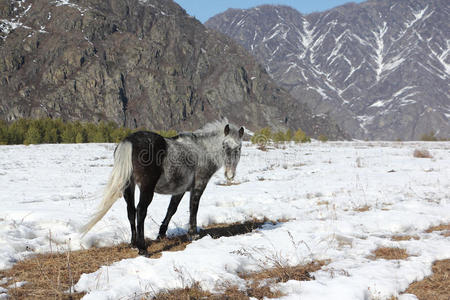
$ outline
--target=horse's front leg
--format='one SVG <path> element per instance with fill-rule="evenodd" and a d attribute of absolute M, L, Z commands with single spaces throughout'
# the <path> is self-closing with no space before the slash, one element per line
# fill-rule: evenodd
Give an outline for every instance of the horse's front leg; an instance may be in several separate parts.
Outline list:
<path fill-rule="evenodd" d="M 190 215 L 189 226 L 188 235 L 192 238 L 194 239 L 198 237 L 197 230 L 197 215 L 199 204 L 200 199 L 206 186 L 206 184 L 204 185 L 197 185 L 191 190 L 190 195 Z"/>
<path fill-rule="evenodd" d="M 159 233 L 158 235 L 158 239 L 161 239 L 165 237 L 169 222 L 177 210 L 177 208 L 184 194 L 184 193 L 177 195 L 173 195 L 170 202 L 166 215 L 160 227 Z"/>

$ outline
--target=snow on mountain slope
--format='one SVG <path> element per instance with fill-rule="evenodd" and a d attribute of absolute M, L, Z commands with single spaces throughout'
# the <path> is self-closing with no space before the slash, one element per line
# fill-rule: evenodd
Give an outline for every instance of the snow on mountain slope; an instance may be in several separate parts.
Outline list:
<path fill-rule="evenodd" d="M 384 299 L 401 292 L 412 282 L 430 274 L 433 260 L 450 258 L 449 238 L 436 232 L 426 233 L 428 227 L 450 222 L 450 168 L 450 143 L 347 142 L 313 143 L 298 145 L 286 145 L 286 149 L 273 149 L 263 152 L 248 144 L 244 145 L 235 185 L 225 186 L 221 170 L 212 178 L 200 202 L 198 225 L 202 227 L 210 224 L 240 222 L 254 218 L 284 219 L 288 221 L 276 225 L 266 224 L 260 229 L 247 234 L 213 239 L 207 236 L 188 245 L 184 251 L 163 252 L 161 258 L 153 259 L 141 257 L 120 261 L 90 274 L 83 274 L 76 286 L 76 290 L 88 292 L 84 299 L 126 299 L 188 284 L 180 279 L 180 271 L 186 280 L 199 281 L 203 288 L 214 290 L 221 281 L 243 284 L 237 272 L 257 270 L 262 263 L 270 267 L 267 257 L 277 257 L 287 264 L 307 263 L 313 260 L 329 259 L 331 263 L 314 273 L 315 280 L 306 282 L 291 281 L 274 285 L 291 299 Z M 60 251 L 111 245 L 129 241 L 130 235 L 125 203 L 121 199 L 83 240 L 78 233 L 80 226 L 85 223 L 99 201 L 111 168 L 114 145 L 110 144 L 0 146 L 0 161 L 0 268 L 7 268 L 20 259 L 36 253 L 48 252 L 52 246 Z M 145 231 L 148 238 L 155 238 L 169 202 L 169 196 L 156 195 L 149 207 Z M 188 200 L 186 195 L 169 226 L 169 235 L 176 235 L 186 231 L 188 220 Z M 372 251 L 381 246 L 404 248 L 410 256 L 402 260 L 373 259 Z M 432 159 L 413 158 L 415 148 L 426 148 L 434 155 Z M 411 235 L 419 238 L 399 241 L 391 239 L 395 235 Z M 6 290 L 0 289 L 0 298 L 5 297 Z"/>
<path fill-rule="evenodd" d="M 268 5 L 246 10 L 231 9 L 208 20 L 205 24 L 232 37 L 253 53 L 265 66 L 271 76 L 300 100 L 309 104 L 315 113 L 327 113 L 336 120 L 339 125 L 356 138 L 381 139 L 418 139 L 423 134 L 434 130 L 442 137 L 450 137 L 450 58 L 449 52 L 450 46 L 450 3 L 443 0 L 394 1 L 390 0 L 373 0 L 358 4 L 351 3 L 323 12 L 304 15 L 289 7 Z M 398 92 L 408 87 L 414 87 L 409 94 L 398 95 Z M 387 105 L 373 105 L 382 102 Z"/>

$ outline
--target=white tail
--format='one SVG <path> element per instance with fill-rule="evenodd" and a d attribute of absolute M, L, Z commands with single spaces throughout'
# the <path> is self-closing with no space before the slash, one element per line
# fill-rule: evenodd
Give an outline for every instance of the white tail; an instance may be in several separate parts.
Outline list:
<path fill-rule="evenodd" d="M 112 206 L 122 195 L 133 172 L 132 159 L 132 142 L 124 141 L 117 146 L 114 156 L 114 165 L 106 189 L 105 189 L 102 201 L 99 206 L 97 211 L 89 222 L 81 228 L 80 232 L 81 232 L 83 236 L 103 217 Z"/>

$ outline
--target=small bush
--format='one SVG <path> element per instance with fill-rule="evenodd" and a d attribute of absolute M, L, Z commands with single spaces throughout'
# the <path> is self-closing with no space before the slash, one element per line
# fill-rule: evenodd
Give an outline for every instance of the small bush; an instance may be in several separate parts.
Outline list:
<path fill-rule="evenodd" d="M 271 142 L 278 144 L 281 143 L 293 141 L 297 143 L 301 143 L 310 142 L 311 140 L 302 129 L 298 129 L 294 134 L 290 128 L 286 131 L 281 131 L 273 132 L 270 128 L 266 127 L 258 131 L 251 137 L 251 141 L 253 144 L 257 144 L 260 149 L 266 150 L 266 145 Z"/>
<path fill-rule="evenodd" d="M 328 137 L 324 135 L 320 134 L 322 135 L 319 135 L 318 140 L 322 142 L 327 142 L 328 141 Z"/>
<path fill-rule="evenodd" d="M 298 129 L 295 133 L 293 138 L 294 142 L 298 143 L 302 143 L 311 142 L 311 140 L 302 129 Z"/>
<path fill-rule="evenodd" d="M 272 132 L 270 128 L 266 127 L 267 128 L 263 128 L 255 133 L 251 138 L 252 145 L 253 144 L 257 144 L 260 146 L 264 145 L 265 146 L 272 138 Z"/>
<path fill-rule="evenodd" d="M 435 132 L 432 131 L 428 134 L 423 134 L 420 139 L 422 141 L 436 141 L 439 139 L 435 136 Z"/>
<path fill-rule="evenodd" d="M 413 156 L 417 158 L 432 158 L 432 156 L 430 152 L 428 150 L 424 149 L 415 149 L 413 153 Z"/>

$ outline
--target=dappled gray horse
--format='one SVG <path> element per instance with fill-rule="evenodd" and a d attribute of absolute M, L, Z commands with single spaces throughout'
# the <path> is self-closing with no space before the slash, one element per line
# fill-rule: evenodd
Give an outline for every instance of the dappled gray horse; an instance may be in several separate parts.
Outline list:
<path fill-rule="evenodd" d="M 240 158 L 242 139 L 245 130 L 222 122 L 216 122 L 207 125 L 203 129 L 190 133 L 184 133 L 172 138 L 165 138 L 153 132 L 141 131 L 132 134 L 119 143 L 114 154 L 114 166 L 102 201 L 98 210 L 90 222 L 82 228 L 82 232 L 86 233 L 100 220 L 117 200 L 123 195 L 127 204 L 128 217 L 131 228 L 131 244 L 139 249 L 139 254 L 147 254 L 146 246 L 144 238 L 144 223 L 148 207 L 152 200 L 154 192 L 162 194 L 170 194 L 172 197 L 165 217 L 160 228 L 158 238 L 165 237 L 168 225 L 178 206 L 185 192 L 190 191 L 190 214 L 188 235 L 193 236 L 197 234 L 197 214 L 200 198 L 212 175 L 224 165 L 226 179 L 231 180 L 235 176 L 236 168 Z M 140 190 L 140 198 L 136 209 L 135 207 L 134 193 L 136 183 Z"/>

